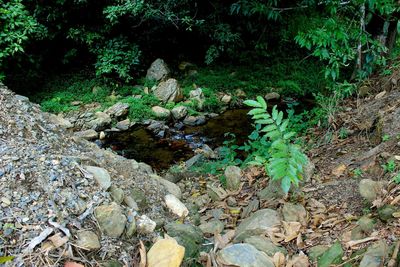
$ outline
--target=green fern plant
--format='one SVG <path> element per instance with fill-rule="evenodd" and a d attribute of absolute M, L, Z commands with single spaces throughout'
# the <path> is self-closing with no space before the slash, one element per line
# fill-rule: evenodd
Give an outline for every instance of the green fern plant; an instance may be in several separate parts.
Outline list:
<path fill-rule="evenodd" d="M 303 177 L 303 171 L 304 167 L 307 163 L 307 156 L 301 151 L 300 147 L 292 143 L 291 139 L 296 133 L 288 130 L 289 119 L 283 119 L 283 111 L 278 111 L 276 106 L 273 107 L 271 115 L 267 110 L 267 104 L 263 98 L 258 95 L 257 100 L 248 100 L 244 101 L 245 104 L 253 108 L 248 114 L 251 115 L 256 124 L 262 125 L 261 131 L 271 143 L 269 150 L 269 157 L 257 156 L 248 164 L 261 165 L 265 166 L 267 173 L 271 176 L 273 180 L 280 180 L 283 191 L 287 194 L 292 184 L 298 186 Z"/>

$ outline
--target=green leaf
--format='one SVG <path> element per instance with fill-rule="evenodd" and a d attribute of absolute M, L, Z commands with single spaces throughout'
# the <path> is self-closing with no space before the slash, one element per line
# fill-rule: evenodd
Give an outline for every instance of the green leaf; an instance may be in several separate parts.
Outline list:
<path fill-rule="evenodd" d="M 258 108 L 262 108 L 262 106 L 259 102 L 252 100 L 247 100 L 243 102 L 245 105 L 252 107 Z"/>
<path fill-rule="evenodd" d="M 264 132 L 270 132 L 277 129 L 277 126 L 275 124 L 271 124 L 269 125 L 264 127 L 261 131 Z"/>
<path fill-rule="evenodd" d="M 337 241 L 324 253 L 322 255 L 318 260 L 318 266 L 321 267 L 328 267 L 334 264 L 338 264 L 342 262 L 343 252 L 343 250 L 339 241 Z"/>
<path fill-rule="evenodd" d="M 281 185 L 282 190 L 286 193 L 288 193 L 290 189 L 291 183 L 290 178 L 286 177 L 285 176 L 282 180 Z"/>
<path fill-rule="evenodd" d="M 278 111 L 278 116 L 276 120 L 276 124 L 279 125 L 281 124 L 283 117 L 283 113 L 281 110 L 279 113 Z"/>
<path fill-rule="evenodd" d="M 11 261 L 16 257 L 14 256 L 1 256 L 0 259 L 0 264 L 3 264 L 7 262 Z"/>
<path fill-rule="evenodd" d="M 260 108 L 256 108 L 251 110 L 247 113 L 250 115 L 256 115 L 263 114 L 264 117 L 265 115 L 265 110 L 264 110 Z"/>
<path fill-rule="evenodd" d="M 257 100 L 262 107 L 266 110 L 267 108 L 267 104 L 263 97 L 259 96 L 257 96 Z"/>
<path fill-rule="evenodd" d="M 285 134 L 284 134 L 283 138 L 286 140 L 288 140 L 292 137 L 296 135 L 296 133 L 294 132 L 290 132 Z"/>

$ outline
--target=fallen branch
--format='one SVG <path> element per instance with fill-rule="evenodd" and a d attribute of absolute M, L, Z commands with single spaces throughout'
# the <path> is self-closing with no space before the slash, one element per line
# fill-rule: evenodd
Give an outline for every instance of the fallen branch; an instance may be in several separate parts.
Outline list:
<path fill-rule="evenodd" d="M 353 240 L 346 243 L 346 246 L 349 248 L 353 248 L 355 246 L 366 242 L 378 240 L 380 238 L 376 237 L 369 237 L 367 238 L 362 239 L 358 240 L 354 240 L 353 242 Z"/>

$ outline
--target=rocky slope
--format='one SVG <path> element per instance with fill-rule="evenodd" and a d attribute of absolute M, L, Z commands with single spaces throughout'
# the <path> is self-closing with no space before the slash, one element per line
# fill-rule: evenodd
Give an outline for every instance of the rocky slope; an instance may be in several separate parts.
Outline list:
<path fill-rule="evenodd" d="M 0 251 L 0 256 L 12 255 L 16 257 L 10 266 L 59 266 L 66 258 L 75 259 L 79 258 L 91 267 L 101 260 L 117 259 L 128 266 L 133 266 L 133 257 L 137 243 L 136 235 L 140 234 L 142 239 L 152 235 L 155 227 L 163 224 L 168 218 L 168 214 L 163 206 L 163 198 L 169 191 L 179 195 L 179 188 L 155 175 L 148 165 L 123 158 L 105 150 L 99 149 L 95 144 L 71 135 L 62 127 L 68 127 L 68 123 L 53 115 L 42 113 L 37 105 L 30 103 L 27 98 L 14 94 L 4 86 L 0 84 Z M 95 253 L 86 253 L 95 250 Z"/>

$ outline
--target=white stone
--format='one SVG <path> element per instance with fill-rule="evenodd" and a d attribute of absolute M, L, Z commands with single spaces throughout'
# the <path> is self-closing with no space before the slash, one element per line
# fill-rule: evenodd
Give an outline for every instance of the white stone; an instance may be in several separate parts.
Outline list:
<path fill-rule="evenodd" d="M 145 215 L 143 215 L 139 217 L 137 221 L 137 231 L 140 233 L 144 234 L 148 234 L 153 233 L 156 227 L 156 223 L 147 216 Z"/>
<path fill-rule="evenodd" d="M 174 214 L 180 217 L 186 217 L 189 213 L 189 212 L 186 206 L 177 198 L 173 195 L 171 194 L 169 194 L 165 196 L 165 201 L 167 206 L 171 211 Z"/>

